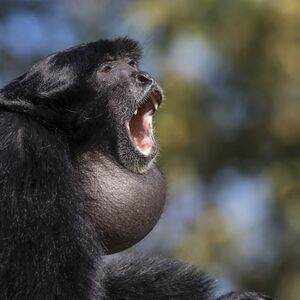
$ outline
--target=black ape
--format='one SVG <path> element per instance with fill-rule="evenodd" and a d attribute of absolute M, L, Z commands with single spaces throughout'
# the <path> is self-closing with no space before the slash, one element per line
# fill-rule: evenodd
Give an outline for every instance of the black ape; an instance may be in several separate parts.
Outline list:
<path fill-rule="evenodd" d="M 104 40 L 82 45 L 53 54 L 38 62 L 27 72 L 0 90 L 0 299 L 156 299 L 216 299 L 213 295 L 212 281 L 196 268 L 175 261 L 150 257 L 122 257 L 115 259 L 108 259 L 105 254 L 116 252 L 129 247 L 137 242 L 151 230 L 159 218 L 164 205 L 165 193 L 164 181 L 154 162 L 157 152 L 152 126 L 152 116 L 163 100 L 160 88 L 150 75 L 137 69 L 141 51 L 137 43 L 125 37 L 113 40 Z M 255 294 L 231 294 L 221 299 L 267 299 Z"/>

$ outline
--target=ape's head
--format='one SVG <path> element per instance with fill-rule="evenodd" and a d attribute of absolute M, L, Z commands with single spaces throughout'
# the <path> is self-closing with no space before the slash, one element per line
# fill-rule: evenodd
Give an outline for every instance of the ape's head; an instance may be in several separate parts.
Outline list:
<path fill-rule="evenodd" d="M 141 239 L 150 231 L 159 219 L 165 200 L 165 185 L 160 173 L 153 164 L 158 151 L 152 125 L 152 116 L 162 102 L 162 93 L 157 83 L 148 73 L 140 71 L 138 66 L 141 50 L 137 42 L 127 38 L 119 38 L 112 40 L 103 40 L 81 45 L 50 55 L 36 63 L 30 70 L 6 86 L 2 91 L 4 97 L 0 98 L 0 105 L 8 110 L 28 114 L 57 134 L 67 146 L 72 162 L 78 172 L 84 191 L 88 196 L 85 205 L 98 233 L 108 252 L 114 252 L 127 248 Z"/>
<path fill-rule="evenodd" d="M 26 73 L 6 87 L 7 95 L 14 99 L 18 98 L 35 105 L 31 107 L 41 119 L 54 125 L 65 131 L 69 140 L 71 148 L 75 148 L 76 152 L 98 147 L 109 155 L 113 155 L 118 162 L 126 168 L 137 173 L 145 172 L 151 165 L 158 152 L 152 124 L 152 116 L 162 102 L 162 93 L 160 87 L 148 73 L 140 71 L 138 65 L 141 54 L 141 49 L 136 41 L 126 38 L 120 38 L 112 40 L 103 40 L 81 45 L 50 55 L 36 64 Z M 31 88 L 23 89 L 26 85 Z"/>

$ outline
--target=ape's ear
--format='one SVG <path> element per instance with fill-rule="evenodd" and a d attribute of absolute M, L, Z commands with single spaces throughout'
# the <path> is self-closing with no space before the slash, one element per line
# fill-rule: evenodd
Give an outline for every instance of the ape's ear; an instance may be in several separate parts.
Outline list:
<path fill-rule="evenodd" d="M 54 55 L 53 59 L 49 58 L 42 61 L 36 66 L 36 70 L 32 70 L 38 74 L 38 78 L 39 82 L 37 82 L 37 95 L 41 98 L 50 100 L 56 98 L 67 97 L 63 94 L 70 92 L 74 87 L 78 81 L 78 74 L 74 65 L 70 63 L 65 62 L 64 65 L 57 64 L 57 62 Z M 35 80 L 36 73 L 32 75 L 32 80 Z"/>
<path fill-rule="evenodd" d="M 20 76 L 4 87 L 2 91 L 8 100 L 9 99 L 15 101 L 21 100 L 31 104 L 39 104 L 45 100 L 50 100 L 64 97 L 64 93 L 67 93 L 72 90 L 77 81 L 78 77 L 76 70 L 76 66 L 69 60 L 65 60 L 63 65 L 57 58 L 55 53 L 38 62 L 27 72 Z"/>
<path fill-rule="evenodd" d="M 76 65 L 74 66 L 70 61 L 66 60 L 63 65 L 58 62 L 55 53 L 38 62 L 28 71 L 11 82 L 0 91 L 0 105 L 4 110 L 11 111 L 15 111 L 29 114 L 47 120 L 55 119 L 56 113 L 62 107 L 67 108 L 70 101 L 74 101 L 72 94 L 76 93 L 75 86 L 78 86 L 78 72 L 76 72 Z"/>

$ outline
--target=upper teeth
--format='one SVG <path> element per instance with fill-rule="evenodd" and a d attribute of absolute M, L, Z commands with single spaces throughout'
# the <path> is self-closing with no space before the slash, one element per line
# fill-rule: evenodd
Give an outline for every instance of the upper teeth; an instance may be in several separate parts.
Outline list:
<path fill-rule="evenodd" d="M 152 95 L 151 99 L 155 109 L 156 111 L 158 108 L 158 103 L 155 97 L 153 96 Z"/>
<path fill-rule="evenodd" d="M 134 115 L 137 115 L 138 111 L 138 109 L 136 109 L 134 113 Z"/>

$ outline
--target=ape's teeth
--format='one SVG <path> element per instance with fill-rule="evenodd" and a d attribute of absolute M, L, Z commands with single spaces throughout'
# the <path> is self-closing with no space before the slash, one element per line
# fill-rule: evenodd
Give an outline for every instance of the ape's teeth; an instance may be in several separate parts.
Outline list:
<path fill-rule="evenodd" d="M 153 105 L 156 111 L 158 109 L 158 105 L 159 106 L 157 101 L 155 97 L 153 96 L 152 95 L 151 100 Z"/>
<path fill-rule="evenodd" d="M 136 109 L 134 113 L 134 115 L 137 115 L 138 111 L 138 109 Z"/>

